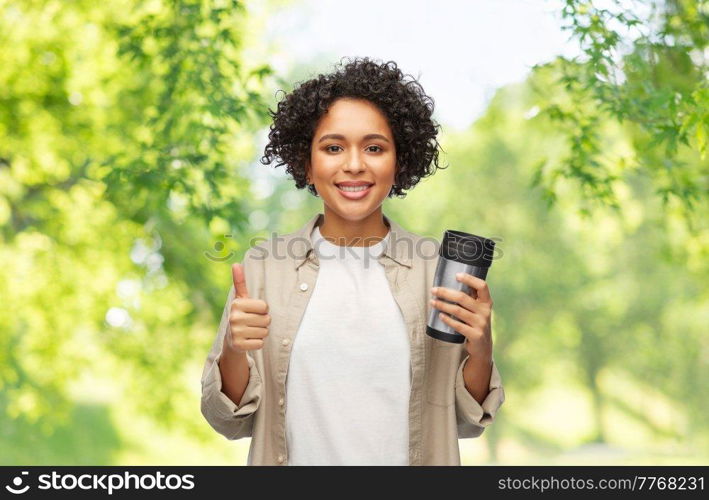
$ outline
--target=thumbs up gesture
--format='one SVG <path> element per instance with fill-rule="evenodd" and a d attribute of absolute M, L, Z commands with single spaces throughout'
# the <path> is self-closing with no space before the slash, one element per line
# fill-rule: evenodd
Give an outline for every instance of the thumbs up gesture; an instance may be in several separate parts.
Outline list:
<path fill-rule="evenodd" d="M 263 300 L 249 297 L 242 264 L 235 263 L 232 267 L 232 274 L 235 293 L 235 297 L 231 303 L 229 322 L 229 326 L 224 339 L 224 348 L 229 349 L 232 353 L 243 354 L 247 351 L 256 350 L 263 347 L 271 319 L 268 313 L 268 304 Z"/>

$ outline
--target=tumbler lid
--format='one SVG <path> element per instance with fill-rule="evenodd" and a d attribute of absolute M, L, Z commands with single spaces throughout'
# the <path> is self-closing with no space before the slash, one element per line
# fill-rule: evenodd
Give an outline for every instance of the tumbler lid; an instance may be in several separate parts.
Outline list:
<path fill-rule="evenodd" d="M 439 251 L 439 255 L 447 259 L 478 267 L 490 267 L 492 264 L 493 254 L 495 243 L 493 240 L 472 234 L 454 230 L 445 230 L 443 240 Z"/>

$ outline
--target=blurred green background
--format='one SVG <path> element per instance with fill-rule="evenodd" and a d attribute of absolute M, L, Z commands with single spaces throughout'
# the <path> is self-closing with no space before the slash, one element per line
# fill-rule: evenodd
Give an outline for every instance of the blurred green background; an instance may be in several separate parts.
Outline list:
<path fill-rule="evenodd" d="M 230 264 L 239 261 L 254 238 L 286 233 L 299 227 L 323 205 L 271 166 L 257 164 L 277 92 L 313 75 L 308 62 L 283 73 L 269 64 L 269 49 L 258 37 L 279 9 L 299 3 L 189 0 L 119 1 L 0 0 L 0 413 L 0 464 L 245 464 L 249 440 L 227 441 L 210 428 L 199 411 L 201 369 L 214 337 L 231 279 Z M 450 167 L 421 182 L 406 198 L 385 201 L 384 212 L 411 231 L 438 238 L 451 227 L 498 239 L 498 258 L 488 278 L 495 303 L 493 322 L 495 353 L 508 396 L 494 424 L 478 439 L 460 441 L 463 464 L 706 464 L 709 460 L 708 396 L 709 326 L 707 191 L 709 115 L 708 67 L 709 7 L 706 1 L 596 2 L 569 0 L 554 3 L 579 55 L 536 64 L 523 81 L 498 88 L 480 118 L 464 130 L 442 130 L 443 159 Z"/>

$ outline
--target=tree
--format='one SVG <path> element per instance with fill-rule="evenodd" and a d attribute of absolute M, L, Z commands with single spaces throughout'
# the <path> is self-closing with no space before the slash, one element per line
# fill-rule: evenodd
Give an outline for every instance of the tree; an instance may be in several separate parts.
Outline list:
<path fill-rule="evenodd" d="M 3 265 L 0 275 L 0 413 L 3 442 L 24 435 L 24 448 L 40 447 L 38 430 L 47 435 L 67 421 L 76 409 L 71 387 L 83 376 L 112 366 L 127 391 L 132 391 L 130 401 L 165 425 L 181 423 L 198 433 L 201 428 L 192 414 L 185 415 L 189 383 L 182 378 L 186 364 L 211 344 L 212 335 L 198 335 L 204 323 L 210 332 L 224 305 L 228 269 L 202 256 L 214 234 L 242 234 L 248 212 L 248 180 L 240 171 L 241 164 L 250 158 L 254 132 L 267 118 L 266 88 L 275 82 L 269 66 L 243 63 L 243 27 L 249 20 L 243 3 L 236 0 L 80 1 L 0 1 L 0 231 Z"/>
<path fill-rule="evenodd" d="M 649 177 L 657 193 L 668 207 L 676 205 L 693 225 L 693 214 L 705 214 L 707 183 L 707 135 L 709 131 L 709 86 L 706 50 L 709 39 L 709 4 L 704 0 L 673 0 L 644 2 L 613 0 L 607 3 L 610 8 L 599 8 L 593 0 L 565 0 L 562 12 L 565 27 L 581 47 L 581 55 L 573 58 L 559 57 L 551 63 L 536 65 L 534 71 L 541 74 L 559 66 L 563 70 L 552 85 L 538 89 L 540 98 L 537 111 L 552 118 L 566 137 L 569 152 L 562 160 L 554 163 L 542 159 L 537 166 L 533 184 L 540 187 L 548 203 L 553 204 L 557 194 L 555 186 L 559 177 L 574 180 L 587 202 L 596 206 L 607 205 L 617 208 L 617 187 L 635 172 Z M 635 144 L 633 154 L 609 156 L 601 139 L 601 128 L 609 119 L 622 124 L 632 133 Z M 582 207 L 580 213 L 589 214 L 589 208 Z"/>

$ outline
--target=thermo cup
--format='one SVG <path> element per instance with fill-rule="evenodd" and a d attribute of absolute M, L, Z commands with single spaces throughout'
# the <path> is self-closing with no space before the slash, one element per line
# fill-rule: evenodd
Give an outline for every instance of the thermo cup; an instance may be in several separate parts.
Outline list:
<path fill-rule="evenodd" d="M 439 252 L 439 256 L 433 282 L 433 287 L 443 287 L 461 291 L 470 295 L 470 287 L 456 279 L 456 273 L 462 272 L 467 273 L 482 279 L 486 279 L 488 270 L 492 263 L 492 258 L 495 244 L 493 240 L 465 232 L 452 230 L 445 230 Z M 448 314 L 433 307 L 427 322 L 426 333 L 433 338 L 452 343 L 463 343 L 465 339 L 463 335 L 457 332 L 439 317 L 439 313 Z M 439 297 L 437 300 L 452 303 Z M 455 316 L 449 315 L 454 319 L 458 320 Z"/>

